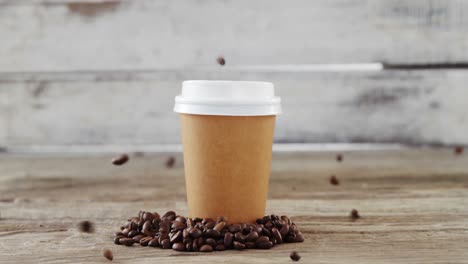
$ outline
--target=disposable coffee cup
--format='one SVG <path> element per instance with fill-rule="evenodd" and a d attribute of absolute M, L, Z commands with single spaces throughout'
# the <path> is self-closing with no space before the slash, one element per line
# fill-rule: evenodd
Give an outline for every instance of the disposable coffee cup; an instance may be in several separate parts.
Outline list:
<path fill-rule="evenodd" d="M 184 81 L 180 96 L 176 96 L 174 111 L 180 114 L 188 207 L 190 217 L 211 218 L 215 219 L 221 216 L 226 217 L 230 223 L 248 223 L 264 216 L 267 198 L 274 129 L 276 115 L 281 114 L 281 101 L 279 97 L 275 96 L 273 84 L 266 82 L 224 81 Z"/>

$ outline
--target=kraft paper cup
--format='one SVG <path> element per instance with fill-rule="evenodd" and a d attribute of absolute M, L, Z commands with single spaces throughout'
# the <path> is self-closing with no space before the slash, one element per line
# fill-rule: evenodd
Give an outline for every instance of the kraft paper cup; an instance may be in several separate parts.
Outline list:
<path fill-rule="evenodd" d="M 183 86 L 181 95 L 177 96 L 174 110 L 180 114 L 183 148 L 188 208 L 190 217 L 213 218 L 223 216 L 227 218 L 230 223 L 248 223 L 264 216 L 267 198 L 274 129 L 276 115 L 281 113 L 280 98 L 275 96 L 273 84 L 264 82 L 208 81 L 185 81 Z"/>

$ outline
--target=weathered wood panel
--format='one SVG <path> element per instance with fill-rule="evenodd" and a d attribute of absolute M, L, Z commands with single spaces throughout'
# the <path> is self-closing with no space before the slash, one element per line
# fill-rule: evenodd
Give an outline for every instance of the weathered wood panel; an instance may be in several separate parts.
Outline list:
<path fill-rule="evenodd" d="M 301 263 L 466 263 L 468 256 L 468 208 L 466 204 L 468 197 L 468 155 L 454 156 L 451 149 L 434 151 L 407 150 L 384 152 L 345 152 L 343 164 L 335 162 L 335 153 L 274 154 L 267 213 L 291 215 L 305 235 L 305 243 L 280 245 L 267 252 L 258 250 L 216 252 L 207 254 L 185 253 L 135 246 L 128 248 L 112 244 L 112 235 L 127 218 L 141 209 L 163 212 L 171 208 L 182 214 L 187 214 L 181 156 L 177 155 L 175 169 L 164 168 L 165 155 L 133 157 L 127 165 L 117 168 L 110 164 L 110 156 L 87 157 L 24 157 L 0 155 L 0 246 L 0 263 L 105 263 L 102 248 L 110 248 L 114 253 L 115 263 L 237 263 L 292 263 L 288 256 L 291 250 L 297 250 L 302 256 Z M 91 220 L 96 226 L 95 234 L 81 234 L 75 227 L 82 220 Z M 352 208 L 358 209 L 362 218 L 353 222 L 347 217 Z M 340 180 L 340 186 L 330 185 L 327 178 L 334 173 Z"/>
<path fill-rule="evenodd" d="M 9 146 L 79 144 L 86 145 L 172 144 L 180 142 L 178 118 L 172 110 L 174 96 L 180 92 L 181 82 L 186 79 L 268 80 L 274 82 L 278 93 L 283 99 L 284 114 L 279 116 L 276 128 L 276 142 L 388 142 L 426 144 L 468 144 L 468 110 L 466 100 L 468 93 L 466 86 L 468 75 L 467 71 L 399 71 L 340 73 L 251 73 L 220 71 L 145 72 L 89 73 L 66 75 L 19 75 L 0 83 L 0 88 L 10 90 L 7 142 Z"/>
<path fill-rule="evenodd" d="M 434 0 L 403 1 L 399 0 L 303 0 L 288 2 L 277 0 L 242 1 L 214 0 L 188 1 L 147 0 L 131 1 L 81 1 L 43 0 L 39 1 L 3 0 L 0 4 L 0 71 L 56 71 L 86 69 L 152 69 L 183 68 L 189 65 L 213 65 L 217 56 L 224 55 L 228 65 L 249 65 L 378 62 L 408 63 L 453 62 L 468 61 L 468 2 L 461 0 L 444 1 Z"/>

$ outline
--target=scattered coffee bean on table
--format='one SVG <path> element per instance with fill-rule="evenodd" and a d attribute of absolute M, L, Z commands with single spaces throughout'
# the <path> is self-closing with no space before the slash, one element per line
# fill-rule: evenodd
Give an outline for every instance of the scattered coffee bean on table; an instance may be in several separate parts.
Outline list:
<path fill-rule="evenodd" d="M 290 256 L 291 260 L 295 261 L 299 261 L 301 257 L 296 251 L 292 251 L 290 254 Z"/>
<path fill-rule="evenodd" d="M 355 209 L 352 209 L 351 213 L 350 214 L 350 218 L 351 216 L 352 220 L 356 220 L 356 219 L 360 218 L 359 212 Z"/>
<path fill-rule="evenodd" d="M 206 252 L 230 250 L 259 249 L 269 249 L 278 244 L 285 243 L 296 243 L 304 241 L 304 236 L 299 230 L 296 224 L 287 216 L 268 215 L 262 218 L 257 219 L 255 223 L 233 224 L 229 224 L 224 217 L 220 217 L 216 220 L 208 218 L 203 219 L 199 218 L 187 218 L 177 214 L 173 211 L 166 212 L 162 217 L 157 213 L 141 211 L 136 217 L 131 217 L 114 235 L 114 243 L 118 245 L 132 246 L 134 244 L 139 244 L 144 247 L 158 247 L 164 249 L 172 249 L 177 251 L 200 252 Z"/>
<path fill-rule="evenodd" d="M 456 146 L 454 150 L 454 153 L 457 155 L 461 155 L 463 153 L 464 149 L 462 146 Z"/>
<path fill-rule="evenodd" d="M 168 168 L 173 168 L 175 164 L 176 160 L 175 157 L 171 156 L 169 157 L 168 158 L 165 163 L 165 166 Z"/>
<path fill-rule="evenodd" d="M 89 233 L 93 233 L 94 231 L 94 224 L 92 222 L 88 221 L 83 221 L 78 224 L 78 228 L 80 232 Z"/>
<path fill-rule="evenodd" d="M 114 260 L 113 259 L 113 255 L 112 251 L 108 249 L 104 249 L 103 254 L 104 257 L 110 261 Z"/>
<path fill-rule="evenodd" d="M 343 158 L 343 155 L 340 153 L 336 155 L 336 159 L 338 162 L 342 162 Z"/>
<path fill-rule="evenodd" d="M 112 159 L 112 164 L 116 165 L 117 166 L 123 165 L 124 164 L 129 160 L 129 156 L 127 154 L 123 154 L 119 156 Z"/>
<path fill-rule="evenodd" d="M 222 57 L 218 57 L 217 59 L 217 63 L 222 66 L 224 66 L 226 62 L 224 58 Z"/>
<path fill-rule="evenodd" d="M 338 178 L 334 175 L 332 175 L 329 180 L 330 184 L 335 185 L 339 185 L 339 181 Z"/>

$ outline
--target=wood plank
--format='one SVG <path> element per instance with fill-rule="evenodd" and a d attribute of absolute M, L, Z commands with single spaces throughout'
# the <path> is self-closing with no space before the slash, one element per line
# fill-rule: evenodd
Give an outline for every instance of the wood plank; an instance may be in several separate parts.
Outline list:
<path fill-rule="evenodd" d="M 130 162 L 121 168 L 110 165 L 110 156 L 22 156 L 0 155 L 0 246 L 0 263 L 34 262 L 61 263 L 101 263 L 104 259 L 101 254 L 102 248 L 110 248 L 114 253 L 115 261 L 121 263 L 185 263 L 188 256 L 193 263 L 219 263 L 225 261 L 240 263 L 287 263 L 290 250 L 298 250 L 302 256 L 301 263 L 386 263 L 390 261 L 398 263 L 464 263 L 468 255 L 468 210 L 466 206 L 468 182 L 468 155 L 454 156 L 451 149 L 428 150 L 408 149 L 395 151 L 346 152 L 342 163 L 335 162 L 335 153 L 274 153 L 267 212 L 291 215 L 305 235 L 305 243 L 281 245 L 267 252 L 257 250 L 216 252 L 212 254 L 179 253 L 169 250 L 150 249 L 137 246 L 130 248 L 112 245 L 111 236 L 126 218 L 141 209 L 163 211 L 176 208 L 179 213 L 186 213 L 183 168 L 180 154 L 176 155 L 176 166 L 172 169 L 164 168 L 164 162 L 168 154 L 158 155 L 131 156 Z M 92 234 L 80 234 L 76 228 L 77 222 L 91 219 L 96 225 L 96 232 Z M 347 216 L 352 207 L 358 209 L 363 217 L 353 223 Z M 335 186 L 328 184 L 329 174 L 337 174 L 341 185 Z"/>
<path fill-rule="evenodd" d="M 22 79 L 11 79 L 0 83 L 0 87 L 10 91 L 9 106 L 7 143 L 9 147 L 35 145 L 127 145 L 180 144 L 178 117 L 172 110 L 174 96 L 180 92 L 181 81 L 188 79 L 268 80 L 275 83 L 277 92 L 283 99 L 284 114 L 278 116 L 275 141 L 280 143 L 377 142 L 419 144 L 468 144 L 468 113 L 466 106 L 467 91 L 465 85 L 468 80 L 466 72 L 461 70 L 441 71 L 398 71 L 334 73 L 293 73 L 267 72 L 259 73 L 219 70 L 215 71 L 185 71 L 94 73 L 27 76 Z"/>
<path fill-rule="evenodd" d="M 189 1 L 165 1 L 161 0 L 121 1 L 82 0 L 68 1 L 57 0 L 29 1 L 0 1 L 0 30 L 2 37 L 0 44 L 0 71 L 51 71 L 93 69 L 179 69 L 191 65 L 214 65 L 217 56 L 224 55 L 228 65 L 250 65 L 377 62 L 400 63 L 451 63 L 468 61 L 468 53 L 466 48 L 468 21 L 465 15 L 468 10 L 468 2 L 461 0 L 445 1 L 429 0 L 411 1 L 389 0 L 320 0 L 314 1 L 300 0 L 290 4 L 280 0 L 240 1 L 215 0 Z"/>

